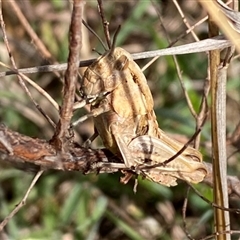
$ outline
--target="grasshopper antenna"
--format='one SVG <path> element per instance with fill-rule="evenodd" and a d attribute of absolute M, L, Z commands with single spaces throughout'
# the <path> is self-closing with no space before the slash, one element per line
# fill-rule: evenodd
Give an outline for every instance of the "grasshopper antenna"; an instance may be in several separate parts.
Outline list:
<path fill-rule="evenodd" d="M 95 36 L 96 36 L 99 41 L 103 47 L 106 52 L 108 50 L 104 43 L 97 33 L 83 20 L 82 21 L 83 25 Z"/>
<path fill-rule="evenodd" d="M 119 25 L 115 32 L 113 37 L 113 41 L 111 45 L 111 49 L 115 48 L 117 36 L 120 31 L 121 27 L 121 25 Z"/>
<path fill-rule="evenodd" d="M 113 51 L 116 45 L 117 36 L 120 31 L 121 27 L 121 25 L 119 25 L 115 32 L 113 36 L 113 40 L 110 48 L 111 53 Z"/>

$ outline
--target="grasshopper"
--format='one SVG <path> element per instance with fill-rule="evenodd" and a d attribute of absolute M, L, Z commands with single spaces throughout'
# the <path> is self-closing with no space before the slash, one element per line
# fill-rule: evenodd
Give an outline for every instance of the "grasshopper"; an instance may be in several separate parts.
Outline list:
<path fill-rule="evenodd" d="M 154 167 L 150 167 L 156 164 L 163 162 L 178 152 L 184 145 L 168 137 L 158 126 L 155 113 L 153 109 L 154 105 L 152 96 L 145 77 L 138 65 L 134 61 L 129 53 L 120 47 L 113 47 L 101 56 L 87 68 L 83 76 L 80 92 L 84 100 L 91 103 L 91 112 L 86 117 L 92 116 L 94 120 L 95 133 L 91 140 L 100 135 L 104 145 L 108 149 L 114 154 L 123 159 L 127 168 L 138 174 L 142 174 L 149 179 L 167 186 L 171 186 L 176 185 L 177 178 L 190 182 L 197 183 L 202 181 L 207 172 L 202 160 L 200 152 L 193 148 L 189 147 L 180 155 L 165 166 Z"/>

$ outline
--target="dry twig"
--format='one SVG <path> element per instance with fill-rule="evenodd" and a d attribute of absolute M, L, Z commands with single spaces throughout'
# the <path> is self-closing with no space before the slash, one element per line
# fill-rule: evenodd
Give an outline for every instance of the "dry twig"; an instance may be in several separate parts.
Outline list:
<path fill-rule="evenodd" d="M 40 177 L 42 175 L 43 171 L 41 170 L 42 171 L 38 171 L 36 175 L 34 177 L 22 200 L 20 202 L 12 211 L 1 223 L 0 221 L 0 233 L 3 229 L 8 223 L 26 203 L 26 201 L 32 189 L 35 185 L 37 181 Z"/>
<path fill-rule="evenodd" d="M 74 0 L 73 3 L 73 9 L 69 36 L 69 48 L 68 67 L 65 76 L 63 95 L 63 103 L 60 112 L 60 119 L 57 125 L 55 133 L 52 139 L 52 142 L 58 150 L 64 151 L 66 146 L 65 145 L 68 141 L 69 134 L 72 135 L 69 131 L 70 123 L 73 113 L 73 107 L 75 95 L 78 69 L 79 55 L 81 47 L 81 41 L 82 35 L 81 37 L 82 31 L 81 33 L 82 25 L 82 15 L 84 2 L 80 0 Z"/>

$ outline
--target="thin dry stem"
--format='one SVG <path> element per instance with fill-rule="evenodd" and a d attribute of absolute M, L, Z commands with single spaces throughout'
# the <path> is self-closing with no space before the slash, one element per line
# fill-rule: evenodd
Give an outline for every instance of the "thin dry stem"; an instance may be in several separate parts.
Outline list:
<path fill-rule="evenodd" d="M 188 28 L 185 33 L 181 34 L 173 41 L 169 44 L 167 48 L 169 48 L 173 46 L 175 44 L 181 39 L 187 35 L 187 34 L 192 33 L 195 37 L 195 34 L 193 30 L 198 26 L 204 22 L 208 19 L 208 16 L 205 17 L 192 26 L 189 25 Z M 142 71 L 144 71 L 159 58 L 159 56 L 155 56 L 152 60 L 147 63 L 142 69 Z M 181 13 L 179 14 L 183 15 L 183 12 L 182 12 L 180 7 L 178 3 L 176 2 L 177 6 L 178 5 L 177 9 L 180 9 Z M 152 0 L 152 2 L 154 6 L 154 2 Z M 195 39 L 197 41 L 199 41 L 198 37 L 197 40 Z M 156 5 L 155 8 L 156 10 Z M 1 77 L 1 72 L 0 75 Z"/>
<path fill-rule="evenodd" d="M 55 100 L 42 88 L 32 80 L 28 77 L 22 73 L 16 73 L 19 75 L 33 87 L 49 101 L 56 110 L 59 110 L 59 106 Z M 7 65 L 1 62 L 0 61 L 0 65 L 9 69 L 11 69 L 10 66 Z"/>
<path fill-rule="evenodd" d="M 96 0 L 98 1 L 98 5 L 99 13 L 101 18 L 104 31 L 105 36 L 109 50 L 111 47 L 111 40 L 109 30 L 109 22 L 106 20 L 103 8 L 103 5 L 102 0 Z"/>
<path fill-rule="evenodd" d="M 208 237 L 201 238 L 198 240 L 205 240 L 212 239 L 216 239 L 221 236 L 223 236 L 227 234 L 227 235 L 231 235 L 240 234 L 240 231 L 236 230 L 230 230 L 228 231 L 216 232 L 212 234 L 207 236 Z"/>
<path fill-rule="evenodd" d="M 44 57 L 50 62 L 55 62 L 53 59 L 51 54 L 38 36 L 32 28 L 31 26 L 25 17 L 21 10 L 17 4 L 14 0 L 10 1 L 6 1 L 11 7 L 14 11 L 15 14 L 18 18 L 24 28 L 32 40 L 33 42 Z"/>
<path fill-rule="evenodd" d="M 211 86 L 211 129 L 213 152 L 212 160 L 213 166 L 213 177 L 214 185 L 213 189 L 214 203 L 221 207 L 228 207 L 228 197 L 226 193 L 227 184 L 226 173 L 227 169 L 226 156 L 226 88 L 225 84 L 226 78 L 226 67 L 224 70 L 220 63 L 220 53 L 219 49 L 214 51 L 210 51 L 209 56 L 209 66 Z M 230 230 L 230 225 L 229 214 L 218 208 L 214 208 L 214 218 L 215 228 L 216 232 L 222 232 Z M 209 36 L 212 37 L 219 35 L 219 30 L 216 24 L 213 20 L 215 19 L 210 15 L 209 18 Z M 222 234 L 218 236 L 215 239 L 222 240 L 230 239 L 230 235 L 226 234 Z"/>
<path fill-rule="evenodd" d="M 207 203 L 211 206 L 215 208 L 217 208 L 225 211 L 232 212 L 238 214 L 240 214 L 240 209 L 236 208 L 228 208 L 220 206 L 219 207 L 216 203 L 212 202 L 202 195 L 192 184 L 188 183 L 188 185 L 192 188 L 195 193 Z"/>
<path fill-rule="evenodd" d="M 18 73 L 17 67 L 9 45 L 7 36 L 6 32 L 5 25 L 2 12 L 2 1 L 0 1 L 0 22 L 3 34 L 3 37 L 6 48 L 9 55 L 10 60 L 13 66 L 13 71 L 16 71 L 14 72 Z M 21 74 L 17 74 L 17 76 L 17 77 L 19 81 L 20 85 L 27 94 L 38 110 L 52 125 L 54 125 L 50 118 L 45 114 L 43 110 L 39 105 L 34 99 L 31 93 L 27 87 L 25 83 Z"/>
<path fill-rule="evenodd" d="M 182 209 L 183 225 L 184 231 L 188 238 L 188 239 L 193 240 L 193 239 L 187 228 L 187 225 L 186 214 L 188 202 L 188 198 L 190 190 L 190 187 L 187 187 L 187 189 L 186 196 L 185 196 L 183 205 Z"/>
<path fill-rule="evenodd" d="M 28 197 L 31 191 L 35 185 L 37 181 L 40 177 L 42 175 L 43 171 L 41 170 L 42 171 L 38 171 L 36 175 L 34 177 L 22 200 L 20 202 L 12 211 L 0 224 L 0 233 L 3 229 L 8 223 L 18 212 L 26 203 Z"/>
<path fill-rule="evenodd" d="M 197 117 L 197 115 L 194 109 L 189 96 L 186 90 L 182 76 L 182 74 L 177 60 L 176 55 L 172 54 L 173 59 L 177 72 L 178 78 L 179 80 L 184 94 L 190 111 L 194 118 L 196 119 Z M 157 11 L 159 20 L 165 36 L 166 37 L 168 42 L 170 43 L 171 41 L 167 31 L 163 24 L 161 16 L 155 5 L 155 10 Z"/>
<path fill-rule="evenodd" d="M 157 57 L 156 59 L 162 56 L 177 55 L 205 52 L 218 49 L 223 49 L 231 46 L 232 45 L 231 41 L 225 39 L 221 36 L 219 36 L 219 37 L 202 40 L 198 42 L 186 44 L 174 47 L 151 51 L 136 53 L 131 54 L 134 60 L 152 58 Z M 62 63 L 64 64 L 49 65 L 33 67 L 32 68 L 18 69 L 18 72 L 25 73 L 47 72 L 58 71 L 63 71 L 67 69 L 67 63 Z M 96 59 L 89 59 L 91 60 L 86 60 L 79 62 L 79 67 L 84 67 L 88 66 L 93 63 Z M 9 71 L 5 72 L 0 72 L 0 77 L 3 77 L 9 75 L 16 74 L 16 72 L 12 71 Z"/>
<path fill-rule="evenodd" d="M 173 0 L 173 2 L 177 9 L 179 13 L 182 18 L 182 20 L 188 29 L 188 30 L 192 35 L 195 40 L 195 41 L 199 41 L 199 39 L 196 34 L 191 27 L 186 18 L 181 8 L 176 0 Z"/>

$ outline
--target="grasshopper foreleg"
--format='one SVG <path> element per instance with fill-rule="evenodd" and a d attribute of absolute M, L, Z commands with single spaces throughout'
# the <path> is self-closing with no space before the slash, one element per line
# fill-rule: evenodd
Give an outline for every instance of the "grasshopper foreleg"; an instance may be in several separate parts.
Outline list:
<path fill-rule="evenodd" d="M 110 108 L 108 104 L 101 104 L 100 106 L 91 110 L 91 112 L 81 117 L 71 125 L 75 126 L 79 124 L 79 123 L 83 122 L 89 118 L 93 117 L 97 117 L 97 116 L 110 110 Z"/>

